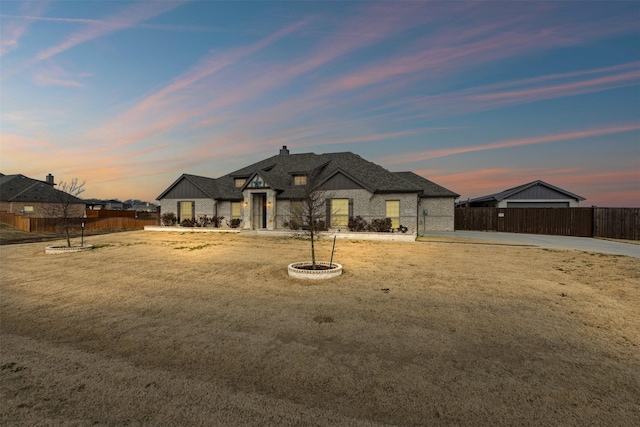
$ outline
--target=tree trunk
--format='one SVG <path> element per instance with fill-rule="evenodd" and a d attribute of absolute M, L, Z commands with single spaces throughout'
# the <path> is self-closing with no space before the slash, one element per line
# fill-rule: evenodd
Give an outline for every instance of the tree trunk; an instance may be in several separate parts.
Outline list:
<path fill-rule="evenodd" d="M 312 264 L 312 269 L 315 270 L 316 268 L 315 253 L 314 238 L 314 234 L 312 230 L 310 235 L 311 239 L 311 246 Z"/>

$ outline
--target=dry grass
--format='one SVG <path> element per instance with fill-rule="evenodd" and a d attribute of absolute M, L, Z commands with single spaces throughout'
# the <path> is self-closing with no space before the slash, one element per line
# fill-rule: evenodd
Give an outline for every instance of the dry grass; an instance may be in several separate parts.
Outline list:
<path fill-rule="evenodd" d="M 640 260 L 634 258 L 518 247 L 338 241 L 334 260 L 344 265 L 345 275 L 329 281 L 309 282 L 288 278 L 286 264 L 308 259 L 308 241 L 215 234 L 130 232 L 90 237 L 94 251 L 61 255 L 44 255 L 44 243 L 1 246 L 0 425 L 384 425 L 640 425 Z M 330 242 L 320 246 L 324 258 L 329 258 Z"/>

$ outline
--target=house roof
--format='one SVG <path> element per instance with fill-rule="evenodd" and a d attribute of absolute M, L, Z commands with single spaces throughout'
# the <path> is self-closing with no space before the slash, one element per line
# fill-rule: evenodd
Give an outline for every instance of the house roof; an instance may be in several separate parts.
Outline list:
<path fill-rule="evenodd" d="M 537 180 L 532 182 L 514 187 L 501 192 L 472 199 L 468 202 L 473 203 L 492 201 L 498 201 L 498 202 L 511 197 L 516 194 L 535 186 L 540 185 L 545 186 L 555 191 L 563 194 L 570 198 L 580 201 L 586 200 L 585 198 L 562 189 L 540 180 Z"/>
<path fill-rule="evenodd" d="M 162 193 L 155 200 L 160 200 L 174 187 L 183 180 L 185 180 L 189 182 L 197 188 L 208 196 L 212 198 L 216 198 L 217 190 L 217 184 L 216 179 L 199 176 L 197 175 L 183 174 L 175 181 Z"/>
<path fill-rule="evenodd" d="M 293 185 L 293 176 L 312 172 L 316 173 L 316 180 L 321 185 L 337 174 L 342 174 L 359 184 L 372 193 L 399 192 L 413 192 L 426 196 L 436 196 L 457 197 L 458 195 L 411 172 L 394 173 L 351 152 L 346 152 L 319 154 L 311 153 L 293 154 L 281 153 L 232 172 L 217 179 L 183 175 L 156 199 L 161 200 L 181 179 L 186 178 L 212 198 L 226 200 L 242 200 L 242 191 L 255 175 L 259 175 L 269 187 L 277 191 L 278 197 L 282 199 L 303 197 L 304 189 Z M 244 187 L 236 187 L 235 178 L 243 178 L 248 179 Z"/>
<path fill-rule="evenodd" d="M 34 202 L 57 203 L 61 202 L 61 197 L 62 191 L 56 189 L 51 185 L 44 181 L 33 179 L 20 174 L 10 175 L 0 174 L 0 200 L 8 202 Z M 85 203 L 82 199 L 78 198 L 65 192 L 65 201 L 69 201 L 72 203 Z"/>
<path fill-rule="evenodd" d="M 422 190 L 421 197 L 459 197 L 460 195 L 449 190 L 423 177 L 412 172 L 396 172 L 394 173 L 407 181 L 411 182 L 415 185 L 419 186 Z"/>

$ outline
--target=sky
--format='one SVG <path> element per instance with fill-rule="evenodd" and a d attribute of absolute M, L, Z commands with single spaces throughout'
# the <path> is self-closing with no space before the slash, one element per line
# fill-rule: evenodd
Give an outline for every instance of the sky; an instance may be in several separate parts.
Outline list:
<path fill-rule="evenodd" d="M 539 179 L 586 198 L 580 206 L 640 207 L 640 2 L 634 1 L 473 1 L 176 1 L 44 1 L 22 2 L 4 0 L 0 5 L 0 172 L 43 179 L 51 172 L 57 181 L 85 180 L 85 198 L 153 200 L 184 173 L 215 178 L 271 156 L 285 144 L 292 154 L 351 151 L 392 171 L 413 171 L 461 195 L 460 200 L 487 195 Z"/>

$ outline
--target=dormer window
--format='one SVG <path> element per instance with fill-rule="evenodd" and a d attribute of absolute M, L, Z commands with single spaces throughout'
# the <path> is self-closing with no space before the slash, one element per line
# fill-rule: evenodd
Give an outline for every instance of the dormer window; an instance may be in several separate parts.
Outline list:
<path fill-rule="evenodd" d="M 235 178 L 235 187 L 238 188 L 243 187 L 246 182 L 246 178 Z"/>
<path fill-rule="evenodd" d="M 294 177 L 294 186 L 303 186 L 307 184 L 307 176 L 305 175 L 297 175 L 295 176 Z"/>

